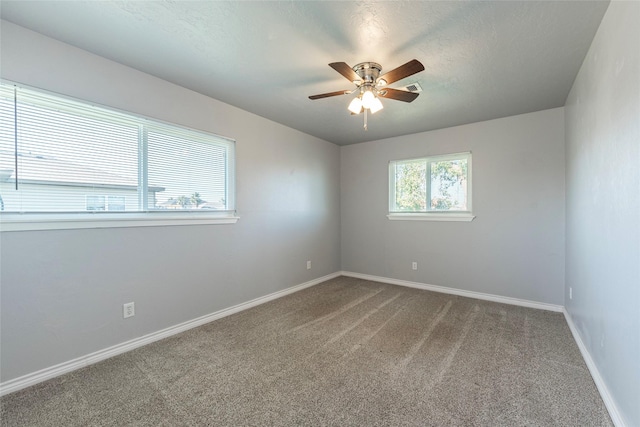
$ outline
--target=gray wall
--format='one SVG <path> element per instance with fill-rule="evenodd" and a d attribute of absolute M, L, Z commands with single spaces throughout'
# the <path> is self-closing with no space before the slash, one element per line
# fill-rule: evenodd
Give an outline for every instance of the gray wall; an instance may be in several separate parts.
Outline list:
<path fill-rule="evenodd" d="M 340 270 L 339 147 L 137 71 L 2 21 L 1 48 L 2 77 L 49 90 L 237 139 L 237 204 L 240 221 L 233 225 L 186 226 L 68 230 L 33 232 L 4 232 L 0 235 L 1 327 L 1 381 L 5 381 L 228 307 Z M 136 317 L 122 320 L 122 303 L 136 302 Z M 306 271 L 306 260 L 312 260 L 313 269 Z"/>
<path fill-rule="evenodd" d="M 345 270 L 555 304 L 565 304 L 627 425 L 640 425 L 640 373 L 637 362 L 640 352 L 640 181 L 638 173 L 640 130 L 639 2 L 612 2 L 569 97 L 567 107 L 340 148 L 201 95 L 2 21 L 0 55 L 1 77 L 237 139 L 237 195 L 240 220 L 236 225 L 191 226 L 0 233 L 0 381 L 6 381 L 341 269 Z M 387 166 L 388 160 L 472 150 L 475 221 L 469 223 L 388 221 L 387 217 Z M 124 321 L 121 316 L 122 302 L 136 301 L 136 317 Z M 565 131 L 566 135 L 566 258 L 565 253 Z M 419 271 L 411 271 L 410 261 L 419 261 Z M 305 270 L 305 260 L 313 260 L 313 270 Z"/>
<path fill-rule="evenodd" d="M 610 5 L 566 102 L 566 122 L 567 240 L 565 301 L 568 312 L 628 426 L 640 426 L 640 176 L 639 172 L 640 152 L 640 2 L 614 2 Z M 573 292 L 573 298 L 569 300 L 569 287 Z"/>
<path fill-rule="evenodd" d="M 564 258 L 564 114 L 561 108 L 343 147 L 341 153 L 342 269 L 348 271 L 554 304 L 563 305 Z M 391 221 L 386 218 L 388 210 L 388 162 L 393 159 L 471 151 L 473 156 L 473 210 L 476 217 L 472 222 Z M 411 271 L 411 261 L 418 261 L 418 271 Z"/>

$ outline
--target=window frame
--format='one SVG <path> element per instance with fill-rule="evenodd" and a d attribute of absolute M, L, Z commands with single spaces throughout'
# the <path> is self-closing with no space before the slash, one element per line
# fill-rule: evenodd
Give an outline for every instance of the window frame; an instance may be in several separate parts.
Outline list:
<path fill-rule="evenodd" d="M 109 211 L 108 206 L 108 194 L 105 194 L 105 211 L 41 212 L 32 212 L 0 211 L 0 232 L 43 230 L 101 228 L 128 227 L 200 225 L 217 224 L 232 224 L 238 221 L 235 203 L 236 197 L 235 173 L 236 167 L 235 147 L 236 143 L 234 139 L 168 122 L 111 107 L 33 87 L 4 79 L 0 79 L 1 84 L 40 93 L 46 96 L 56 98 L 64 102 L 76 103 L 89 110 L 105 110 L 107 114 L 124 117 L 126 120 L 137 121 L 151 128 L 158 129 L 170 129 L 178 133 L 186 132 L 201 137 L 220 139 L 228 143 L 231 156 L 226 168 L 226 190 L 229 210 L 208 210 L 204 211 L 188 210 L 171 210 L 170 212 L 159 210 L 121 211 Z M 146 158 L 143 166 L 139 168 L 139 173 L 145 173 L 147 169 Z M 144 187 L 146 176 L 143 181 L 138 180 L 138 187 Z M 138 156 L 144 147 L 138 146 Z"/>
<path fill-rule="evenodd" d="M 387 219 L 392 220 L 433 221 L 460 221 L 467 222 L 472 221 L 475 217 L 472 210 L 472 152 L 464 152 L 416 157 L 389 161 L 388 170 L 388 212 Z M 426 196 L 428 201 L 431 193 L 430 188 L 431 184 L 429 164 L 434 162 L 452 160 L 461 160 L 464 159 L 467 161 L 467 210 L 446 211 L 442 210 L 410 211 L 400 211 L 394 210 L 395 205 L 396 187 L 396 175 L 395 173 L 396 165 L 400 163 L 424 161 L 427 166 L 427 172 L 429 178 L 425 181 L 426 189 Z"/>

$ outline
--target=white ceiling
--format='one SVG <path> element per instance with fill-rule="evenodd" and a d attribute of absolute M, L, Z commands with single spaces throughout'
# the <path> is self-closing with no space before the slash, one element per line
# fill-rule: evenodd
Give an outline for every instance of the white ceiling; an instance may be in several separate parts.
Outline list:
<path fill-rule="evenodd" d="M 4 19 L 315 136 L 342 145 L 453 126 L 562 106 L 609 3 L 597 1 L 484 1 L 460 2 L 404 1 L 400 2 L 348 1 L 22 1 L 1 0 L 0 15 Z M 389 86 L 400 87 L 417 81 L 424 90 L 412 104 L 383 99 L 384 109 L 369 118 L 369 131 L 363 131 L 362 116 L 351 116 L 346 109 L 352 94 L 310 101 L 308 95 L 353 88 L 352 84 L 326 64 L 343 61 L 352 66 L 365 60 L 381 63 L 384 73 L 414 58 L 424 63 L 425 71 Z"/>

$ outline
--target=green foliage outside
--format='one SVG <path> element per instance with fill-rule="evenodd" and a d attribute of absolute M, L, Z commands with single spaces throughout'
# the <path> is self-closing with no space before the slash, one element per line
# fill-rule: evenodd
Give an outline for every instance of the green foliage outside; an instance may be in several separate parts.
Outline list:
<path fill-rule="evenodd" d="M 455 186 L 465 184 L 467 173 L 467 161 L 461 160 L 431 162 L 431 168 L 432 190 L 432 197 L 431 201 L 432 209 L 439 210 L 449 210 L 454 207 L 458 210 L 465 209 L 467 206 L 456 206 L 457 199 L 451 192 Z M 432 187 L 437 182 L 437 193 Z M 462 202 L 466 205 L 466 200 Z"/>
<path fill-rule="evenodd" d="M 466 192 L 467 160 L 448 160 L 436 162 L 430 162 L 430 174 L 431 196 L 430 205 L 427 207 L 427 162 L 423 161 L 400 163 L 396 165 L 396 208 L 400 211 L 450 210 L 466 210 L 466 193 L 460 201 L 460 195 L 455 194 L 461 188 Z"/>
<path fill-rule="evenodd" d="M 182 195 L 176 198 L 170 198 L 166 203 L 171 206 L 179 206 L 183 209 L 192 208 L 198 208 L 202 204 L 206 202 L 200 198 L 200 193 L 196 192 L 189 196 Z"/>
<path fill-rule="evenodd" d="M 409 162 L 396 164 L 396 208 L 401 211 L 425 211 L 427 207 L 426 204 L 426 162 Z"/>

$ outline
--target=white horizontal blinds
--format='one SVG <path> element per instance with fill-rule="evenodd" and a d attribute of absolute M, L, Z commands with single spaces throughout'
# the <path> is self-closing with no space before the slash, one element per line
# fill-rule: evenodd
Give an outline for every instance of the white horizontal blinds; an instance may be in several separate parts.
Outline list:
<path fill-rule="evenodd" d="M 0 208 L 10 212 L 67 212 L 114 213 L 130 211 L 154 213 L 184 211 L 234 213 L 234 142 L 221 137 L 154 121 L 56 96 L 3 83 L 0 87 Z M 14 90 L 18 101 L 14 103 Z"/>
<path fill-rule="evenodd" d="M 2 187 L 2 196 L 5 203 L 5 211 L 32 212 L 92 212 L 109 210 L 108 204 L 95 202 L 112 197 L 124 197 L 126 210 L 137 210 L 138 126 L 107 110 L 98 108 L 24 89 L 17 88 L 17 153 L 10 153 L 18 159 L 18 190 L 9 191 Z M 15 170 L 12 179 L 15 183 Z M 118 210 L 123 206 L 120 202 Z"/>
<path fill-rule="evenodd" d="M 233 211 L 232 202 L 228 196 L 227 188 L 232 189 L 232 183 L 229 179 L 229 159 L 233 151 L 233 142 L 210 135 L 178 128 L 152 125 L 147 127 L 148 209 L 159 210 Z"/>
<path fill-rule="evenodd" d="M 5 204 L 6 194 L 13 189 L 15 192 L 15 156 L 14 133 L 15 129 L 14 124 L 14 97 L 13 88 L 8 86 L 0 86 L 0 199 L 0 210 L 4 210 Z"/>

